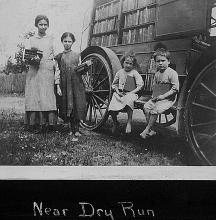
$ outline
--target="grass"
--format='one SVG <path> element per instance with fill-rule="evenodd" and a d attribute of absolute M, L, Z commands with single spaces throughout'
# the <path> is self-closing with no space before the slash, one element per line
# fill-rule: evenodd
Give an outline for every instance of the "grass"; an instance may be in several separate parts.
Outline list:
<path fill-rule="evenodd" d="M 146 165 L 150 166 L 183 165 L 188 165 L 191 161 L 187 158 L 188 151 L 185 143 L 176 136 L 175 132 L 170 131 L 169 137 L 161 135 L 156 138 L 144 141 L 140 139 L 138 135 L 143 124 L 141 121 L 134 122 L 134 133 L 129 137 L 122 135 L 115 137 L 111 135 L 110 130 L 111 123 L 109 120 L 100 130 L 100 132 L 91 132 L 81 128 L 83 135 L 78 142 L 72 142 L 72 138 L 67 133 L 63 133 L 59 131 L 45 134 L 34 134 L 23 130 L 23 119 L 24 115 L 23 108 L 24 98 L 10 97 L 4 97 L 5 100 L 9 100 L 14 99 L 14 107 L 10 107 L 4 100 L 4 106 L 0 110 L 0 165 L 34 165 L 83 166 L 141 166 Z M 125 123 L 125 119 L 121 120 L 122 130 Z"/>
<path fill-rule="evenodd" d="M 12 74 L 10 75 L 0 74 L 0 93 L 3 94 L 15 93 L 16 94 L 22 94 L 24 92 L 25 82 L 25 74 Z"/>

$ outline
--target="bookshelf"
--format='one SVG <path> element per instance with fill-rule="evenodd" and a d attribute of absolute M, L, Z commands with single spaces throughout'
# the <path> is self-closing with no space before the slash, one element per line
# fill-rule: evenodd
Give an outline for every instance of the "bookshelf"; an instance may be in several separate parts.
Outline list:
<path fill-rule="evenodd" d="M 123 0 L 123 18 L 122 39 L 122 44 L 130 44 L 146 42 L 154 40 L 155 35 L 155 31 L 156 9 L 156 0 Z"/>
<path fill-rule="evenodd" d="M 130 45 L 135 47 L 139 44 L 153 42 L 155 38 L 155 31 L 156 13 L 158 4 L 158 0 L 115 0 L 111 1 L 106 1 L 103 3 L 96 5 L 92 19 L 92 25 L 90 37 L 90 45 L 95 46 L 111 47 L 114 48 L 120 46 L 125 46 Z M 142 71 L 142 76 L 145 84 L 144 87 L 145 91 L 151 91 L 153 78 L 154 76 L 154 71 L 150 68 L 151 64 L 148 61 L 148 66 L 145 71 Z M 151 54 L 147 54 L 149 61 L 151 58 Z"/>
<path fill-rule="evenodd" d="M 110 47 L 112 46 L 132 44 L 153 41 L 155 36 L 155 26 L 156 14 L 157 0 L 114 0 L 96 7 L 95 10 L 91 34 L 90 44 L 93 45 Z"/>
<path fill-rule="evenodd" d="M 120 7 L 120 0 L 115 0 L 97 7 L 96 6 L 95 13 L 95 18 L 94 18 L 92 31 L 91 44 L 93 46 L 95 45 L 108 47 L 110 46 L 114 46 L 118 44 L 118 33 L 119 19 L 118 19 Z"/>

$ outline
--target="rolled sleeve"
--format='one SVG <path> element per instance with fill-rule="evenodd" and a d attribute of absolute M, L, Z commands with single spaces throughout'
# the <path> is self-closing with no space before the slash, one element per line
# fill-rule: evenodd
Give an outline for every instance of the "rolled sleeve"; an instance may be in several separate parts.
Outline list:
<path fill-rule="evenodd" d="M 115 89 L 119 87 L 119 72 L 117 72 L 112 83 L 112 89 Z"/>
<path fill-rule="evenodd" d="M 170 81 L 172 85 L 171 90 L 174 90 L 172 91 L 178 92 L 179 90 L 179 81 L 177 72 L 173 71 L 171 75 Z"/>
<path fill-rule="evenodd" d="M 55 84 L 60 84 L 60 72 L 57 61 L 55 59 Z"/>

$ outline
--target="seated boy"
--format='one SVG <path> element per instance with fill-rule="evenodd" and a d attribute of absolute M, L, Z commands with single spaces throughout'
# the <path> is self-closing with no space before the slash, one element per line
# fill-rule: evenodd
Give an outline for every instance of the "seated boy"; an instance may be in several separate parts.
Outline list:
<path fill-rule="evenodd" d="M 143 132 L 139 135 L 144 139 L 148 138 L 146 137 L 152 136 L 156 134 L 156 132 L 152 129 L 157 119 L 158 115 L 164 112 L 170 108 L 171 107 L 172 107 L 176 100 L 177 95 L 179 88 L 179 84 L 178 75 L 176 71 L 169 67 L 170 61 L 170 52 L 163 48 L 158 48 L 160 49 L 157 49 L 153 56 L 156 63 L 157 71 L 155 74 L 153 85 L 153 95 L 151 99 L 144 105 L 144 112 L 146 117 L 147 125 Z"/>

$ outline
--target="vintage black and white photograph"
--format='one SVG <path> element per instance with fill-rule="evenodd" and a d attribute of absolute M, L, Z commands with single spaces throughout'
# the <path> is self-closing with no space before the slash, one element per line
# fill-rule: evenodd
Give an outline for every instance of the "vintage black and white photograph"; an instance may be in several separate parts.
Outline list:
<path fill-rule="evenodd" d="M 18 0 L 0 0 L 0 186 L 1 190 L 0 203 L 0 219 L 34 219 L 38 218 L 55 219 L 109 219 L 113 220 L 140 219 L 215 219 L 216 190 L 215 181 L 216 147 L 216 0 Z"/>
<path fill-rule="evenodd" d="M 0 165 L 27 166 L 183 166 L 216 165 L 216 88 L 215 17 L 215 1 L 211 0 L 45 0 L 0 0 L 0 7 L 0 157 Z"/>

